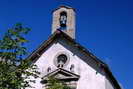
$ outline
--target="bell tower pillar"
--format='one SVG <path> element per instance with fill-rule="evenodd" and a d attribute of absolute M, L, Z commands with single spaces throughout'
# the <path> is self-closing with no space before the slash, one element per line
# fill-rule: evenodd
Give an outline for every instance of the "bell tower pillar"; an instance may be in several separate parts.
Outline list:
<path fill-rule="evenodd" d="M 60 7 L 54 10 L 53 13 L 52 28 L 52 33 L 54 33 L 57 29 L 61 30 L 71 37 L 73 39 L 75 39 L 75 12 L 73 8 L 66 6 L 60 6 Z"/>

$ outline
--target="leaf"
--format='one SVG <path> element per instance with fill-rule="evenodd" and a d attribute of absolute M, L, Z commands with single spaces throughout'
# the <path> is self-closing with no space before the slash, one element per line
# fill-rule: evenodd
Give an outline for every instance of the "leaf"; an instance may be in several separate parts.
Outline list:
<path fill-rule="evenodd" d="M 28 40 L 24 39 L 26 38 L 20 37 L 19 40 L 19 42 L 26 43 L 24 42 L 28 42 Z"/>
<path fill-rule="evenodd" d="M 31 64 L 30 61 L 25 61 L 23 60 L 25 55 L 27 54 L 27 49 L 24 45 L 23 43 L 25 43 L 29 41 L 24 37 L 29 31 L 29 29 L 25 27 L 20 23 L 16 23 L 12 28 L 8 29 L 4 36 L 3 37 L 0 41 L 0 73 L 0 89 L 25 89 L 25 87 L 29 87 L 32 86 L 28 83 L 30 82 L 34 82 L 36 81 L 29 79 L 30 80 L 26 80 L 29 76 L 38 77 L 38 73 L 39 74 L 36 70 L 35 66 L 31 66 L 28 64 Z M 22 76 L 23 75 L 25 76 Z"/>

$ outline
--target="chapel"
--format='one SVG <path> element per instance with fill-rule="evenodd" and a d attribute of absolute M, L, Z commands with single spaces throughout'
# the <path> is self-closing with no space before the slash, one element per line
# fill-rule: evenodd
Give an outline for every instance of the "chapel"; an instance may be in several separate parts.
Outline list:
<path fill-rule="evenodd" d="M 88 50 L 80 44 L 75 41 L 76 37 L 76 30 L 75 25 L 76 25 L 75 21 L 76 17 L 76 13 L 74 8 L 67 6 L 61 6 L 52 11 L 52 27 L 51 34 L 48 39 L 41 44 L 28 58 L 32 61 L 32 63 L 37 65 L 38 66 L 38 70 L 40 73 L 39 78 L 36 78 L 36 83 L 34 83 L 30 84 L 34 86 L 34 88 L 26 88 L 29 89 L 47 89 L 47 85 L 49 77 L 54 77 L 54 78 L 64 82 L 72 89 L 121 89 L 121 88 L 118 82 L 113 75 L 108 66 L 108 65 L 99 59 Z"/>

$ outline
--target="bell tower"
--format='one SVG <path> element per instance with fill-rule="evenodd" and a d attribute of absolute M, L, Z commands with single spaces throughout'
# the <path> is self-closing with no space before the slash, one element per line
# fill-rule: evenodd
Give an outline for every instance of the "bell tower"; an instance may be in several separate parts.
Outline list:
<path fill-rule="evenodd" d="M 60 6 L 60 7 L 54 10 L 53 13 L 52 28 L 52 33 L 54 33 L 57 29 L 61 30 L 71 37 L 73 39 L 75 39 L 75 12 L 73 8 L 66 6 Z"/>

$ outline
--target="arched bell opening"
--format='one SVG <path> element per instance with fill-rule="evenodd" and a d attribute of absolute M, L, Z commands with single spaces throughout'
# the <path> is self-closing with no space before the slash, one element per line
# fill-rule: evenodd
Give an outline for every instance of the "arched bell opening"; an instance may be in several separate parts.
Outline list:
<path fill-rule="evenodd" d="M 62 30 L 66 30 L 67 24 L 67 13 L 64 11 L 60 13 L 60 20 L 59 18 L 60 24 L 60 29 Z"/>

